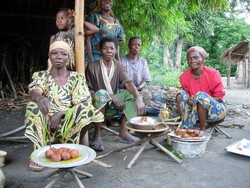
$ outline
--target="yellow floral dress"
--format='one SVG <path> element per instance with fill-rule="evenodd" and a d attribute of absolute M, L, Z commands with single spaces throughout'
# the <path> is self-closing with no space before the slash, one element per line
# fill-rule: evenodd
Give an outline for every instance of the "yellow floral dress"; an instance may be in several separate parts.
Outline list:
<path fill-rule="evenodd" d="M 34 144 L 34 149 L 42 147 L 48 145 L 50 141 L 53 143 L 79 143 L 80 133 L 81 129 L 85 126 L 92 122 L 100 122 L 104 121 L 103 114 L 98 110 L 93 107 L 92 102 L 91 96 L 86 83 L 84 76 L 75 72 L 70 72 L 70 74 L 67 83 L 63 86 L 58 86 L 54 81 L 52 77 L 48 71 L 41 71 L 33 74 L 33 80 L 29 86 L 29 91 L 36 89 L 41 91 L 43 95 L 49 99 L 51 103 L 52 114 L 61 111 L 66 111 L 65 115 L 61 121 L 58 129 L 49 135 L 48 125 L 48 119 L 46 115 L 42 114 L 38 107 L 37 103 L 33 102 L 29 102 L 27 106 L 25 118 L 25 122 L 26 126 L 25 136 L 29 138 Z"/>

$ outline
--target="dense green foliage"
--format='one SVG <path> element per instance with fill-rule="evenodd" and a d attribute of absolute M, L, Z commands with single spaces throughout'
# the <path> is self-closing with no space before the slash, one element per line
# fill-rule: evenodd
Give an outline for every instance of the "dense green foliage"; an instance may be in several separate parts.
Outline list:
<path fill-rule="evenodd" d="M 216 14 L 211 14 L 211 13 L 207 15 L 207 22 L 209 27 L 209 31 L 204 33 L 197 31 L 194 33 L 195 35 L 193 42 L 187 42 L 185 46 L 194 45 L 198 45 L 203 46 L 210 55 L 206 62 L 206 65 L 213 67 L 219 70 L 223 76 L 226 76 L 226 66 L 220 62 L 220 57 L 222 56 L 223 52 L 234 45 L 238 44 L 239 42 L 250 38 L 250 25 L 243 20 L 232 17 L 227 17 L 224 13 L 220 12 Z M 235 75 L 236 66 L 232 66 L 232 76 Z M 185 57 L 183 60 L 185 61 Z"/>
<path fill-rule="evenodd" d="M 249 9 L 249 0 L 241 0 L 237 1 L 225 0 L 173 0 L 116 0 L 114 4 L 114 12 L 124 27 L 127 40 L 132 36 L 140 36 L 143 41 L 143 50 L 141 54 L 148 62 L 152 79 L 151 85 L 178 86 L 178 78 L 182 71 L 188 68 L 186 61 L 185 52 L 189 46 L 198 45 L 203 47 L 210 55 L 205 64 L 219 70 L 224 77 L 226 73 L 225 65 L 220 62 L 220 58 L 224 51 L 243 40 L 250 38 L 250 25 L 235 16 L 238 14 L 235 8 L 241 2 L 241 9 Z M 173 68 L 167 67 L 163 67 L 163 52 L 164 54 L 163 42 L 168 46 L 173 62 L 175 61 L 176 42 L 180 36 L 184 38 L 181 68 L 180 73 Z M 127 41 L 125 45 L 121 45 L 121 55 L 127 53 Z M 235 73 L 235 67 L 232 67 L 232 73 Z"/>

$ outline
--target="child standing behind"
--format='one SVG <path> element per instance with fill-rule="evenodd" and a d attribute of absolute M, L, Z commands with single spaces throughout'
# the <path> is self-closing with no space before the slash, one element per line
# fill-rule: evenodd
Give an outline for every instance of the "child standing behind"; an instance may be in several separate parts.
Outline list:
<path fill-rule="evenodd" d="M 75 71 L 75 40 L 74 27 L 73 29 L 74 21 L 74 14 L 75 14 L 74 10 L 72 10 L 68 8 L 60 8 L 56 15 L 56 25 L 59 31 L 59 32 L 54 35 L 53 34 L 50 38 L 50 44 L 56 41 L 63 41 L 69 44 L 71 49 L 70 55 L 71 59 L 68 65 L 68 70 L 73 71 Z M 93 35 L 95 33 L 99 32 L 99 28 L 88 22 L 84 21 L 85 31 L 85 36 Z M 48 62 L 48 70 L 52 69 L 51 68 L 51 64 L 49 60 Z"/>

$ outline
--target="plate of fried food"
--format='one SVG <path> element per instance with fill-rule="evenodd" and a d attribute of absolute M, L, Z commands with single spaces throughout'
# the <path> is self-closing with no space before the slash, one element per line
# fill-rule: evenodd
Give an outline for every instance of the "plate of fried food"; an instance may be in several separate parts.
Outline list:
<path fill-rule="evenodd" d="M 92 149 L 86 146 L 77 144 L 53 144 L 55 145 L 47 146 L 43 147 L 36 150 L 32 153 L 31 158 L 34 162 L 42 166 L 53 168 L 67 168 L 74 167 L 89 163 L 90 162 L 96 157 L 96 152 Z"/>
<path fill-rule="evenodd" d="M 134 128 L 140 130 L 155 130 L 159 124 L 163 123 L 161 119 L 158 117 L 152 117 L 142 116 L 138 116 L 140 117 L 135 117 L 128 120 L 128 123 L 132 125 L 133 127 Z"/>
<path fill-rule="evenodd" d="M 169 133 L 168 136 L 173 139 L 183 141 L 188 141 L 192 142 L 196 141 L 206 141 L 210 139 L 211 135 L 210 133 L 203 131 L 202 131 L 195 129 L 182 129 L 176 128 L 176 130 Z"/>

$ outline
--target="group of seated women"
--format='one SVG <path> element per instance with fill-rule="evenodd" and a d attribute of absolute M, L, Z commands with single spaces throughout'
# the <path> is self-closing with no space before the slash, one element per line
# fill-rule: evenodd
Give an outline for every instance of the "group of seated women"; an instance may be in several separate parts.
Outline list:
<path fill-rule="evenodd" d="M 105 36 L 101 38 L 97 34 L 98 41 L 94 46 L 99 52 L 93 55 L 94 60 L 88 63 L 85 74 L 86 78 L 82 75 L 67 69 L 68 64 L 71 62 L 72 55 L 70 45 L 63 41 L 56 41 L 50 44 L 49 53 L 49 59 L 52 66 L 49 70 L 37 72 L 33 74 L 33 79 L 29 86 L 29 90 L 31 99 L 27 106 L 25 119 L 26 129 L 25 134 L 34 144 L 34 150 L 45 146 L 51 143 L 80 143 L 80 134 L 84 134 L 88 129 L 91 122 L 93 122 L 95 126 L 93 137 L 90 147 L 97 151 L 103 151 L 104 148 L 101 136 L 101 125 L 105 119 L 111 118 L 119 112 L 121 115 L 121 123 L 119 135 L 117 139 L 119 142 L 130 143 L 139 139 L 128 132 L 125 126 L 128 119 L 146 114 L 146 110 L 144 102 L 140 92 L 151 79 L 148 71 L 147 61 L 138 55 L 141 49 L 141 39 L 138 37 L 132 37 L 128 43 L 129 53 L 121 58 L 122 62 L 115 59 L 118 49 L 118 42 L 117 37 Z M 217 70 L 208 67 L 204 65 L 208 54 L 202 47 L 195 46 L 188 49 L 186 53 L 188 64 L 190 68 L 183 73 L 180 77 L 180 83 L 183 90 L 176 96 L 177 104 L 177 110 L 181 118 L 181 128 L 192 128 L 198 120 L 200 125 L 200 130 L 205 130 L 206 126 L 206 121 L 218 121 L 224 118 L 228 109 L 223 101 L 225 94 L 220 74 Z M 104 17 L 99 17 L 95 14 L 93 18 L 101 23 L 106 23 L 104 19 L 112 21 L 118 24 L 118 20 L 109 15 L 112 5 L 112 0 L 101 0 L 100 3 Z M 35 170 L 40 170 L 44 168 L 30 161 L 30 167 Z M 119 90 L 120 86 L 124 90 Z"/>

